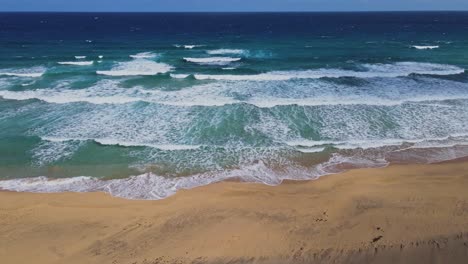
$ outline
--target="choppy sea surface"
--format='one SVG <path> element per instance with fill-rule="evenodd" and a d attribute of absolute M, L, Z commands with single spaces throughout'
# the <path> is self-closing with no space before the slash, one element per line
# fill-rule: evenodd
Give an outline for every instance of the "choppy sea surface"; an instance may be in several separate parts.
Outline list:
<path fill-rule="evenodd" d="M 353 168 L 386 166 L 390 163 L 430 163 L 468 156 L 468 12 L 408 12 L 403 13 L 171 13 L 126 14 L 98 13 L 0 13 L 0 188 L 18 191 L 50 192 L 73 191 L 104 191 L 116 196 L 134 199 L 160 199 L 185 189 L 233 178 L 245 181 L 278 184 L 284 179 L 307 180 Z"/>

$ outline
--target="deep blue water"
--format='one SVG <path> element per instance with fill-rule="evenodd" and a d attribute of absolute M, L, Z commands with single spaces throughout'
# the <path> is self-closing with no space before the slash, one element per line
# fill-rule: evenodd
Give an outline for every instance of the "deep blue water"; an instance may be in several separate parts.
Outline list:
<path fill-rule="evenodd" d="M 16 190 L 43 191 L 83 191 L 102 190 L 130 198 L 162 198 L 181 188 L 188 188 L 230 178 L 275 184 L 284 179 L 308 179 L 354 167 L 384 166 L 390 162 L 433 162 L 466 156 L 468 129 L 468 12 L 419 12 L 381 13 L 0 13 L 0 177 L 11 181 L 0 181 L 0 187 Z"/>

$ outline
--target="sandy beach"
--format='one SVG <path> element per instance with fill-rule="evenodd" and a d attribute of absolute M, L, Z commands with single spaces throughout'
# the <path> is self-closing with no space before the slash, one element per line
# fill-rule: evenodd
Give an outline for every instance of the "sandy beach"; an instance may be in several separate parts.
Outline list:
<path fill-rule="evenodd" d="M 182 192 L 161 201 L 138 201 L 115 198 L 102 193 L 73 193 L 43 194 L 0 192 L 0 260 L 6 264 L 35 263 L 109 263 L 116 264 L 183 263 L 468 263 L 468 161 L 460 161 L 431 165 L 395 165 L 379 169 L 359 169 L 306 182 L 287 182 L 275 187 L 249 183 L 224 182 Z"/>

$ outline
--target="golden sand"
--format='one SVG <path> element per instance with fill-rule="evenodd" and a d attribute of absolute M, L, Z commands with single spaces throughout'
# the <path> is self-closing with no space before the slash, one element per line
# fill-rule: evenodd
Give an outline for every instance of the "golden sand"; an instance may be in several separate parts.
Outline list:
<path fill-rule="evenodd" d="M 225 182 L 180 192 L 174 196 L 160 201 L 134 201 L 115 198 L 102 193 L 76 193 L 42 194 L 0 192 L 0 264 L 48 264 L 52 263 L 83 264 L 215 263 L 448 263 L 468 263 L 468 162 L 463 162 L 428 165 L 396 165 L 381 169 L 362 169 L 305 182 L 290 182 L 274 187 L 257 184 Z"/>

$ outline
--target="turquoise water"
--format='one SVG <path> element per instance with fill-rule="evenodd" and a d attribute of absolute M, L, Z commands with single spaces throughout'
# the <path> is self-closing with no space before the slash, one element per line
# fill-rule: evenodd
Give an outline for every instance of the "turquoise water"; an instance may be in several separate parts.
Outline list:
<path fill-rule="evenodd" d="M 277 185 L 284 179 L 311 179 L 350 168 L 384 166 L 391 162 L 434 162 L 466 156 L 468 133 L 468 31 L 468 13 L 346 13 L 250 14 L 0 14 L 3 23 L 0 27 L 0 171 L 0 188 L 24 191 L 107 191 L 117 196 L 146 199 L 163 198 L 182 188 L 189 188 L 231 178 Z"/>

